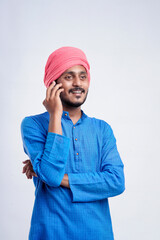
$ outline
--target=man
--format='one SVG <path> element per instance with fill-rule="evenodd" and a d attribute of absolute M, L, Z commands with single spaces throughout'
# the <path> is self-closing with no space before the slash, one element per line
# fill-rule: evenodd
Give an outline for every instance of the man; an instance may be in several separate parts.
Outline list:
<path fill-rule="evenodd" d="M 108 123 L 102 120 L 87 116 L 81 108 L 87 97 L 90 83 L 90 67 L 86 57 L 82 50 L 72 47 L 62 47 L 53 52 L 49 57 L 45 69 L 44 82 L 47 88 L 46 97 L 43 103 L 47 111 L 41 114 L 25 117 L 21 124 L 21 129 L 24 151 L 29 157 L 31 161 L 27 160 L 23 169 L 29 179 L 33 177 L 35 188 L 35 201 L 33 209 L 29 238 L 31 240 L 64 240 L 68 239 L 73 240 L 114 240 L 111 218 L 109 207 L 108 198 L 121 194 L 125 190 L 124 179 L 123 164 L 117 149 L 116 140 L 111 127 Z"/>

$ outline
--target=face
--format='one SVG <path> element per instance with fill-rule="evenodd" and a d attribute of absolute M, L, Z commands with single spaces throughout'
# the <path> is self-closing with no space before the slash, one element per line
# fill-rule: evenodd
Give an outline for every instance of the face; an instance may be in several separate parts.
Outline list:
<path fill-rule="evenodd" d="M 60 77 L 56 82 L 58 83 L 62 83 L 62 88 L 63 86 L 64 90 L 65 91 L 61 92 L 60 97 L 63 105 L 69 107 L 78 107 L 82 105 L 85 101 L 87 97 L 89 86 L 89 82 L 86 70 L 83 66 L 79 65 L 76 65 L 66 70 Z"/>

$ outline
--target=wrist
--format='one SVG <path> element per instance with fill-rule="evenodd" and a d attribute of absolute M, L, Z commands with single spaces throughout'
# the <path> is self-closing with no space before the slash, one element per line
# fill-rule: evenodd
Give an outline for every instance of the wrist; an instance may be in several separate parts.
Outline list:
<path fill-rule="evenodd" d="M 61 113 L 49 113 L 50 119 L 50 120 L 54 119 L 52 120 L 61 119 L 62 115 Z"/>
<path fill-rule="evenodd" d="M 50 114 L 49 125 L 48 132 L 52 132 L 62 135 L 61 119 L 61 115 L 59 114 L 57 114 L 53 113 L 55 114 Z"/>

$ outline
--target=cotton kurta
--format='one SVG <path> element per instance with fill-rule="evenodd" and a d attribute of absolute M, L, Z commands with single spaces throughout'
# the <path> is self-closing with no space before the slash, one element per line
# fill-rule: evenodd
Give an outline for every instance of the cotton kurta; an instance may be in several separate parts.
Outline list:
<path fill-rule="evenodd" d="M 38 177 L 33 177 L 33 181 L 35 186 L 35 198 L 31 220 L 29 235 L 29 240 L 109 240 L 113 240 L 114 238 L 110 213 L 108 198 L 121 194 L 125 189 L 124 166 L 117 148 L 116 140 L 112 128 L 106 121 L 88 116 L 81 110 L 82 116 L 74 125 L 69 116 L 69 112 L 63 111 L 61 120 L 62 130 L 62 135 L 50 132 L 48 132 L 49 120 L 49 113 L 45 112 L 37 115 L 25 117 L 22 121 L 21 126 L 21 131 L 24 150 L 31 160 L 34 170 Z M 70 189 L 60 185 L 65 173 L 68 174 Z"/>

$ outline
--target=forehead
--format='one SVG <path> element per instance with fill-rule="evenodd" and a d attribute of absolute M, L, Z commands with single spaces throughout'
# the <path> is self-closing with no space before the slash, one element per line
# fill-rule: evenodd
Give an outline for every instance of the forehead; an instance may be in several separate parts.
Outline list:
<path fill-rule="evenodd" d="M 77 73 L 82 72 L 86 72 L 85 66 L 84 68 L 82 65 L 76 65 L 66 70 L 63 74 L 69 72 L 73 72 Z"/>

